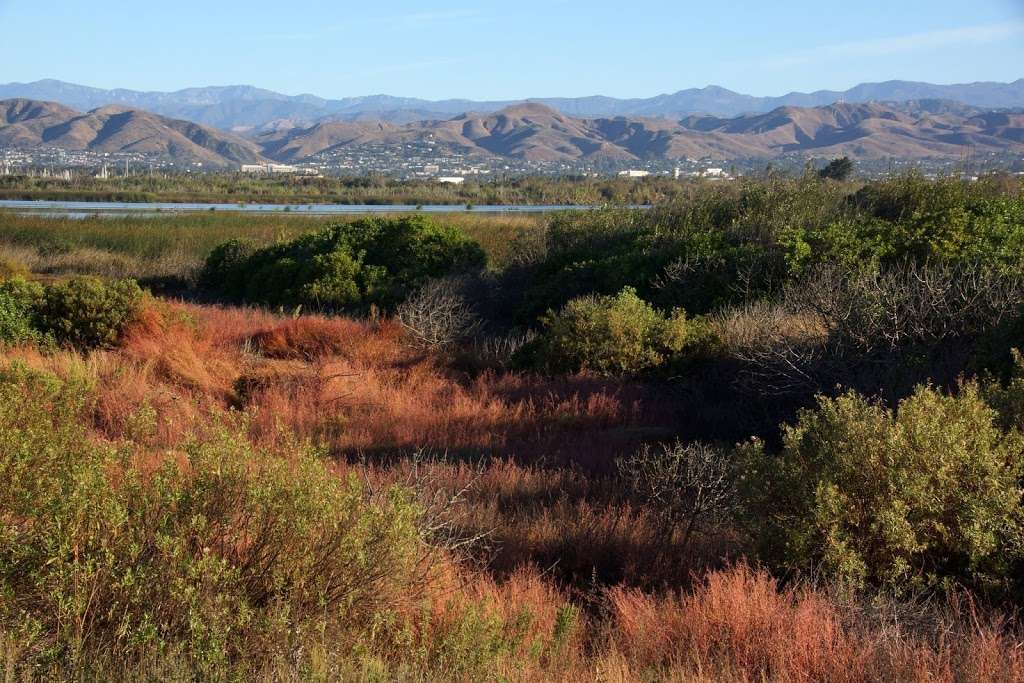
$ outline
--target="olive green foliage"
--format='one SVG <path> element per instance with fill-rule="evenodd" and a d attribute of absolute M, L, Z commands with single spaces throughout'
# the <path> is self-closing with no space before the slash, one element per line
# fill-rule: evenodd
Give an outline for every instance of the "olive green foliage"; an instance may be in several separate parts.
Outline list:
<path fill-rule="evenodd" d="M 34 316 L 37 326 L 41 332 L 52 337 L 59 344 L 65 344 L 80 348 L 93 348 L 113 345 L 119 338 L 126 325 L 136 317 L 143 299 L 143 292 L 134 280 L 122 280 L 108 283 L 96 278 L 84 277 L 46 286 L 41 300 L 37 305 Z"/>
<path fill-rule="evenodd" d="M 180 661 L 199 679 L 220 679 L 228 665 L 258 669 L 262 659 L 286 658 L 316 639 L 345 643 L 344 636 L 365 631 L 397 594 L 415 590 L 411 577 L 422 554 L 418 508 L 411 493 L 399 487 L 369 498 L 358 480 L 333 474 L 318 454 L 296 445 L 288 458 L 254 448 L 245 437 L 244 424 L 213 425 L 205 436 L 186 443 L 177 455 L 149 454 L 143 466 L 134 443 L 106 444 L 91 441 L 82 424 L 91 399 L 85 386 L 14 366 L 0 370 L 0 585 L 0 631 L 23 634 L 21 658 L 33 662 L 26 670 L 75 671 L 89 680 L 88 669 L 103 662 L 123 664 L 163 658 Z"/>
<path fill-rule="evenodd" d="M 276 306 L 296 306 L 335 311 L 358 311 L 373 306 L 391 309 L 428 279 L 484 267 L 486 259 L 483 250 L 455 227 L 436 223 L 421 215 L 395 218 L 375 217 L 338 225 L 251 252 L 245 243 L 233 241 L 220 246 L 208 258 L 201 280 L 221 289 L 232 300 Z"/>
<path fill-rule="evenodd" d="M 1005 269 L 1019 269 L 1024 248 L 1024 201 L 1015 182 L 992 179 L 969 183 L 953 180 L 930 181 L 916 174 L 870 183 L 857 189 L 846 183 L 827 182 L 813 173 L 798 179 L 745 180 L 706 187 L 651 211 L 618 209 L 560 214 L 549 222 L 545 253 L 537 258 L 519 315 L 527 322 L 579 295 L 612 294 L 629 285 L 637 289 L 640 296 L 666 310 L 679 306 L 696 313 L 706 313 L 727 303 L 760 298 L 823 263 L 893 265 L 909 260 L 920 262 L 937 260 L 983 262 Z"/>
<path fill-rule="evenodd" d="M 740 448 L 746 466 L 742 479 L 751 523 L 760 539 L 764 557 L 779 566 L 812 568 L 857 586 L 880 585 L 900 590 L 948 586 L 954 582 L 997 593 L 1014 587 L 1024 555 L 1024 519 L 1020 483 L 1024 470 L 1024 437 L 1018 432 L 1000 430 L 996 412 L 984 401 L 977 385 L 967 384 L 954 396 L 923 386 L 892 411 L 851 392 L 834 399 L 820 398 L 815 409 L 802 412 L 796 425 L 784 427 L 782 453 L 768 456 L 757 441 Z"/>
<path fill-rule="evenodd" d="M 740 267 L 763 272 L 770 257 L 757 245 L 735 241 L 714 225 L 727 219 L 720 215 L 730 209 L 716 193 L 708 191 L 711 196 L 695 200 L 693 204 L 649 211 L 620 209 L 561 214 L 553 218 L 548 227 L 545 253 L 534 267 L 519 314 L 527 323 L 549 309 L 558 309 L 572 298 L 588 294 L 611 295 L 628 286 L 635 288 L 642 297 L 668 309 L 677 306 L 703 313 L 730 300 L 734 294 L 730 287 Z"/>
<path fill-rule="evenodd" d="M 551 314 L 544 320 L 545 330 L 529 350 L 536 364 L 550 372 L 573 372 L 583 370 L 606 375 L 634 374 L 660 367 L 690 344 L 695 344 L 704 336 L 699 322 L 688 320 L 683 310 L 676 310 L 666 316 L 638 297 L 634 289 L 627 287 L 614 296 L 587 296 L 571 300 L 560 312 Z"/>
<path fill-rule="evenodd" d="M 0 281 L 0 345 L 7 345 L 38 341 L 39 331 L 33 326 L 33 313 L 43 298 L 43 286 L 19 277 Z"/>

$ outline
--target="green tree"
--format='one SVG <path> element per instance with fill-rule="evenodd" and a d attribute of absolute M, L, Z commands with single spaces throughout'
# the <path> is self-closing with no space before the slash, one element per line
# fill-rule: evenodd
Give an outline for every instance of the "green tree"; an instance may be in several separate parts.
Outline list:
<path fill-rule="evenodd" d="M 829 179 L 841 181 L 848 179 L 854 170 L 853 162 L 846 156 L 836 159 L 832 161 L 818 172 L 819 177 L 823 179 Z"/>

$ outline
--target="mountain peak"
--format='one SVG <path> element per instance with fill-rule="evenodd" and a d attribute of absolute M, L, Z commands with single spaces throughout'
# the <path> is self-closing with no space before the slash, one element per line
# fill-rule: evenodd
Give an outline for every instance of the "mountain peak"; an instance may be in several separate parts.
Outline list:
<path fill-rule="evenodd" d="M 562 117 L 561 112 L 541 102 L 535 101 L 525 101 L 527 102 L 518 103 L 507 106 L 495 112 L 494 115 L 503 115 L 511 117 L 524 117 L 528 116 L 539 117 Z"/>

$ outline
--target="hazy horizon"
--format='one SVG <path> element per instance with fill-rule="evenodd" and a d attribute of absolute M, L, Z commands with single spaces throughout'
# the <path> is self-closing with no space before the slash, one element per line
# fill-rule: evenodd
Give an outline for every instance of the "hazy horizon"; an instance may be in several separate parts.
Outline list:
<path fill-rule="evenodd" d="M 591 97 L 608 97 L 614 99 L 647 99 L 689 90 L 702 90 L 714 87 L 720 87 L 738 94 L 759 97 L 777 98 L 796 93 L 812 94 L 816 92 L 842 92 L 861 85 L 891 82 L 926 82 L 895 78 L 876 81 L 863 81 L 832 87 L 818 88 L 814 90 L 790 90 L 764 94 L 756 94 L 733 89 L 718 83 L 709 83 L 702 85 L 690 85 L 633 96 L 622 97 L 602 92 L 595 92 L 583 95 L 567 96 L 551 93 L 512 97 L 478 98 L 460 96 L 448 97 L 420 97 L 398 92 L 371 92 L 346 95 L 338 97 L 328 96 L 316 91 L 293 92 L 265 87 L 257 82 L 210 83 L 196 84 L 171 90 L 164 90 L 148 88 L 130 88 L 122 86 L 103 87 L 87 82 L 77 82 L 57 77 L 45 77 L 29 81 L 19 80 L 5 82 L 0 85 L 29 84 L 49 81 L 103 90 L 125 90 L 147 93 L 174 93 L 189 90 L 198 90 L 212 88 L 250 87 L 292 97 L 313 96 L 325 99 L 337 99 L 382 96 L 439 101 L 454 100 L 517 102 L 529 100 L 540 100 L 561 98 L 576 99 Z M 1021 76 L 999 81 L 984 79 L 961 82 L 943 82 L 927 81 L 928 84 L 942 87 L 986 83 L 1009 84 L 1024 79 L 1024 71 Z"/>

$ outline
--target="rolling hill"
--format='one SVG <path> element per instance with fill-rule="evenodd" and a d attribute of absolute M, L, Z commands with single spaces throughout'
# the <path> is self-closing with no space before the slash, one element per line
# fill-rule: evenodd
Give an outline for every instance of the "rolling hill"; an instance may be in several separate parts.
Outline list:
<path fill-rule="evenodd" d="M 258 147 L 246 139 L 188 121 L 173 119 L 148 112 L 116 105 L 108 105 L 83 113 L 56 103 L 22 99 L 0 100 L 0 145 L 26 149 L 45 147 L 102 152 L 135 152 L 168 157 L 181 162 L 198 162 L 215 166 L 227 166 L 264 160 Z"/>
<path fill-rule="evenodd" d="M 676 121 L 658 118 L 628 117 L 585 119 L 571 117 L 537 103 L 514 105 L 490 114 L 463 114 L 450 119 L 399 125 L 383 122 L 322 122 L 309 127 L 271 132 L 255 138 L 267 157 L 296 162 L 322 152 L 369 145 L 383 146 L 430 142 L 441 149 L 484 156 L 498 156 L 534 161 L 609 160 L 699 158 L 770 158 L 790 153 L 867 158 L 900 158 L 959 157 L 969 145 L 976 152 L 1024 152 L 1024 113 L 990 112 L 949 102 L 927 100 L 900 105 L 878 103 L 858 104 L 844 103 L 812 108 L 782 107 L 767 113 L 730 118 L 692 116 Z"/>

